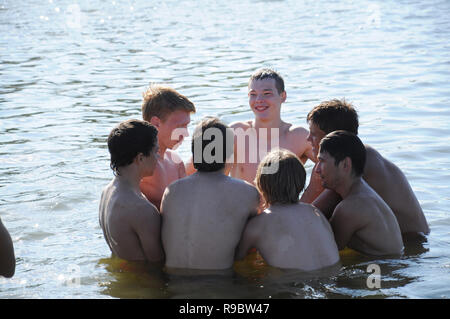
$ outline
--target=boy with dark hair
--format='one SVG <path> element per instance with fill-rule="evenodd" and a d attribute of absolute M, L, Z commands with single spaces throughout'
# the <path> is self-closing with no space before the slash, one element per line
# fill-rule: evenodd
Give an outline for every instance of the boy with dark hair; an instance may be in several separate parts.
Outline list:
<path fill-rule="evenodd" d="M 231 176 L 245 180 L 253 184 L 259 162 L 265 155 L 273 149 L 280 148 L 288 149 L 295 154 L 304 163 L 308 158 L 315 161 L 311 149 L 311 144 L 307 141 L 308 131 L 303 127 L 293 125 L 282 120 L 281 115 L 281 106 L 286 101 L 287 97 L 283 78 L 278 72 L 272 69 L 264 68 L 256 71 L 250 78 L 248 84 L 248 99 L 250 108 L 255 116 L 253 120 L 235 122 L 229 125 L 234 131 L 236 137 L 234 162 L 231 171 Z"/>
<path fill-rule="evenodd" d="M 386 159 L 372 147 L 365 145 L 366 153 L 366 160 L 362 177 L 381 197 L 392 210 L 398 221 L 402 233 L 405 237 L 412 237 L 421 236 L 429 233 L 429 228 L 421 207 L 405 175 L 396 165 Z M 344 100 L 324 101 L 311 110 L 307 117 L 310 130 L 308 138 L 312 145 L 313 153 L 317 156 L 320 142 L 325 135 L 336 130 L 346 130 L 358 134 L 358 114 L 352 105 Z M 335 207 L 341 199 L 338 194 L 330 190 L 324 190 L 316 170 L 317 163 L 312 172 L 309 185 L 301 197 L 301 201 L 315 205 L 330 219 Z"/>
<path fill-rule="evenodd" d="M 308 158 L 315 161 L 311 148 L 311 144 L 307 141 L 308 131 L 304 128 L 300 126 L 296 126 L 286 122 L 281 119 L 281 107 L 287 98 L 283 77 L 276 71 L 268 68 L 264 68 L 258 70 L 252 74 L 248 82 L 248 101 L 250 108 L 254 115 L 254 119 L 246 121 L 238 121 L 230 124 L 230 128 L 232 128 L 235 135 L 234 155 L 233 165 L 230 165 L 230 175 L 253 184 L 258 164 L 265 154 L 278 147 L 288 149 L 298 156 L 303 164 Z M 187 174 L 192 174 L 195 170 L 191 162 L 187 166 Z"/>
<path fill-rule="evenodd" d="M 157 208 L 151 203 L 146 198 L 140 191 L 139 184 L 143 177 L 152 175 L 155 169 L 158 158 L 158 144 L 157 137 L 158 131 L 148 122 L 137 120 L 129 120 L 121 123 L 110 132 L 108 139 L 108 148 L 111 155 L 111 161 L 110 165 L 114 172 L 115 177 L 104 189 L 101 196 L 99 211 L 99 220 L 105 239 L 113 254 L 120 258 L 131 261 L 141 261 L 156 262 L 163 259 L 163 253 L 160 238 L 160 216 Z"/>
<path fill-rule="evenodd" d="M 316 170 L 322 181 L 323 187 L 334 191 L 342 197 L 342 201 L 336 206 L 330 221 L 338 248 L 343 250 L 346 246 L 362 253 L 375 256 L 386 255 L 400 255 L 403 250 L 403 243 L 399 225 L 392 211 L 379 195 L 362 179 L 366 158 L 366 148 L 356 135 L 347 131 L 335 131 L 325 136 L 321 141 Z"/>
<path fill-rule="evenodd" d="M 198 125 L 193 134 L 192 150 L 197 172 L 190 176 L 178 180 L 168 186 L 164 194 L 161 207 L 162 221 L 162 241 L 166 256 L 166 271 L 178 273 L 177 269 L 194 269 L 202 271 L 211 270 L 230 270 L 234 261 L 235 251 L 246 223 L 250 216 L 256 215 L 259 203 L 258 191 L 251 185 L 244 181 L 232 178 L 224 174 L 228 165 L 227 161 L 232 155 L 234 136 L 230 129 L 216 118 L 207 118 Z"/>

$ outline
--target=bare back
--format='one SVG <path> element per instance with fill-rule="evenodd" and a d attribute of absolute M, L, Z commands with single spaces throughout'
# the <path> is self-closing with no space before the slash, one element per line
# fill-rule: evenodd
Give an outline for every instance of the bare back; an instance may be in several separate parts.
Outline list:
<path fill-rule="evenodd" d="M 339 260 L 339 255 L 331 227 L 325 217 L 316 208 L 308 204 L 299 203 L 295 204 L 276 204 L 267 209 L 260 215 L 254 218 L 249 222 L 245 230 L 239 252 L 239 257 L 244 257 L 248 249 L 253 247 L 257 249 L 268 264 L 275 267 L 289 269 L 300 269 L 306 271 L 318 270 L 336 264 Z"/>
<path fill-rule="evenodd" d="M 403 250 L 403 243 L 399 226 L 397 221 L 392 211 L 389 207 L 383 200 L 365 181 L 361 180 L 352 190 L 337 206 L 330 221 L 333 229 L 338 247 L 342 250 L 346 246 L 362 253 L 375 256 L 386 255 L 400 255 Z"/>
<path fill-rule="evenodd" d="M 256 189 L 247 183 L 227 176 L 219 172 L 206 173 L 201 171 L 179 180 L 170 185 L 164 194 L 161 211 L 163 220 L 162 229 L 162 240 L 166 256 L 166 267 L 175 268 L 202 269 L 206 270 L 231 268 L 234 261 L 235 250 L 245 225 L 249 217 L 256 214 L 259 202 L 259 196 Z"/>
<path fill-rule="evenodd" d="M 364 179 L 386 203 L 390 207 L 397 219 L 402 234 L 413 233 L 418 233 L 429 234 L 429 228 L 421 207 L 410 185 L 402 171 L 395 165 L 380 155 L 376 150 L 365 144 L 367 157 L 363 175 Z M 330 217 L 336 203 L 340 201 L 340 197 L 336 197 L 335 193 L 330 190 L 324 190 L 320 184 L 320 180 L 317 176 L 314 169 L 310 184 L 308 187 L 313 193 L 321 195 L 314 199 L 314 205 L 326 213 L 325 215 Z"/>
<path fill-rule="evenodd" d="M 402 233 L 417 233 L 421 232 L 424 234 L 429 234 L 429 228 L 421 207 L 410 185 L 402 171 L 395 165 L 383 157 L 374 149 L 366 145 L 367 157 L 367 161 L 364 170 L 364 178 L 371 187 L 377 192 L 393 211 L 397 219 Z"/>
<path fill-rule="evenodd" d="M 235 147 L 234 151 L 235 157 L 233 167 L 231 171 L 231 176 L 237 178 L 241 179 L 253 184 L 258 165 L 263 157 L 275 147 L 283 148 L 289 150 L 298 156 L 304 164 L 308 158 L 313 159 L 311 144 L 307 141 L 308 131 L 302 127 L 295 127 L 288 123 L 282 122 L 282 126 L 278 128 L 278 135 L 279 139 L 276 139 L 276 145 L 272 145 L 271 140 L 270 129 L 266 129 L 267 135 L 254 128 L 254 121 L 249 121 L 245 122 L 235 122 L 229 126 L 234 129 L 235 137 Z M 246 135 L 245 139 L 243 138 L 239 139 L 239 135 L 243 136 Z"/>
<path fill-rule="evenodd" d="M 145 198 L 143 194 L 138 194 L 121 183 L 114 179 L 103 191 L 101 198 L 99 210 L 99 221 L 105 238 L 113 254 L 125 260 L 134 261 L 146 260 L 152 262 L 161 260 L 163 256 L 162 248 L 160 238 L 160 218 L 158 210 Z"/>

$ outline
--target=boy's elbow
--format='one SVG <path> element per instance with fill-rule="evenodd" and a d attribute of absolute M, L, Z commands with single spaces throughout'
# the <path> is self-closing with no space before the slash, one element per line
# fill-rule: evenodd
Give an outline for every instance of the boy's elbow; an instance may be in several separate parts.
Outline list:
<path fill-rule="evenodd" d="M 8 267 L 4 267 L 0 272 L 0 275 L 6 278 L 12 278 L 14 276 L 15 272 L 15 261 L 13 262 L 11 262 L 9 266 L 8 264 Z"/>

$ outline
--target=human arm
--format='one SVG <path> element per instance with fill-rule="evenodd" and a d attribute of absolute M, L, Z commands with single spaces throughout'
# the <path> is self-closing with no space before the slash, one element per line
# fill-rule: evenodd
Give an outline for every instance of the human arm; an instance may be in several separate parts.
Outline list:
<path fill-rule="evenodd" d="M 317 161 L 316 157 L 315 157 L 313 152 L 312 150 L 312 146 L 310 142 L 308 141 L 307 140 L 306 148 L 303 154 L 300 158 L 301 162 L 304 164 L 306 163 L 307 159 L 309 159 L 313 162 L 316 163 Z"/>
<path fill-rule="evenodd" d="M 330 220 L 330 224 L 333 230 L 334 235 L 338 250 L 342 250 L 348 245 L 355 233 L 362 229 L 366 224 L 364 217 L 358 214 L 359 208 L 357 205 L 353 205 L 348 203 L 342 204 L 341 202 L 336 208 Z"/>
<path fill-rule="evenodd" d="M 295 126 L 290 130 L 289 139 L 289 144 L 291 145 L 292 149 L 297 156 L 304 165 L 309 158 L 313 163 L 318 162 L 312 150 L 312 144 L 308 139 L 309 131 L 301 126 Z"/>
<path fill-rule="evenodd" d="M 138 207 L 134 213 L 135 218 L 133 218 L 132 224 L 133 228 L 139 239 L 142 249 L 147 261 L 152 262 L 162 261 L 164 258 L 164 254 L 161 242 L 161 217 L 156 207 L 150 203 L 146 203 L 145 205 Z"/>
<path fill-rule="evenodd" d="M 10 278 L 14 275 L 15 271 L 15 266 L 16 266 L 14 250 L 13 243 L 9 233 L 4 225 L 0 218 L 0 275 L 5 277 Z"/>
<path fill-rule="evenodd" d="M 241 237 L 241 239 L 236 250 L 235 260 L 240 260 L 244 259 L 247 255 L 250 249 L 255 248 L 257 244 L 260 233 L 261 233 L 259 227 L 260 227 L 258 218 L 261 218 L 259 217 L 254 217 L 248 220 Z"/>
<path fill-rule="evenodd" d="M 317 197 L 312 203 L 312 205 L 318 208 L 324 215 L 327 219 L 330 219 L 336 207 L 342 199 L 340 195 L 333 191 L 329 189 L 326 189 L 321 193 Z"/>
<path fill-rule="evenodd" d="M 324 188 L 323 188 L 320 176 L 316 173 L 316 165 L 315 165 L 312 170 L 309 184 L 303 193 L 300 199 L 300 202 L 302 202 L 310 204 L 323 192 Z"/>

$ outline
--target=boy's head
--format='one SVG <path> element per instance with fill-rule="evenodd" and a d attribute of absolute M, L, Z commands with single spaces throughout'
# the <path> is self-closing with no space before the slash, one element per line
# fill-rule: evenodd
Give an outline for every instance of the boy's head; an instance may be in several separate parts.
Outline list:
<path fill-rule="evenodd" d="M 120 175 L 119 169 L 122 167 L 127 166 L 133 163 L 137 156 L 150 157 L 157 148 L 158 144 L 157 136 L 158 132 L 156 128 L 147 122 L 139 120 L 132 119 L 120 123 L 120 124 L 113 128 L 108 137 L 108 149 L 111 155 L 110 162 L 110 166 L 114 173 L 115 174 Z"/>
<path fill-rule="evenodd" d="M 159 132 L 158 137 L 161 148 L 176 148 L 188 134 L 187 127 L 190 122 L 190 114 L 196 111 L 194 104 L 188 98 L 169 87 L 157 85 L 152 85 L 143 93 L 142 112 L 143 119 L 156 127 Z"/>
<path fill-rule="evenodd" d="M 234 135 L 231 129 L 217 118 L 215 117 L 206 117 L 198 124 L 193 133 L 191 149 L 193 156 L 193 164 L 195 169 L 202 172 L 211 172 L 220 170 L 225 168 L 225 163 L 233 155 L 234 141 Z"/>
<path fill-rule="evenodd" d="M 248 88 L 249 105 L 257 119 L 261 121 L 271 121 L 280 117 L 281 108 L 281 104 L 286 101 L 286 94 L 282 77 L 275 71 L 270 69 L 260 69 L 253 74 L 249 79 Z"/>
<path fill-rule="evenodd" d="M 302 163 L 294 153 L 284 149 L 276 149 L 267 154 L 261 162 L 258 167 L 255 179 L 255 184 L 265 201 L 266 205 L 271 205 L 277 203 L 297 203 L 299 199 L 299 194 L 304 188 L 306 177 L 306 173 Z M 264 172 L 265 168 L 272 167 L 278 165 L 278 169 L 274 172 L 268 173 Z"/>
<path fill-rule="evenodd" d="M 279 73 L 272 69 L 267 68 L 263 68 L 258 70 L 254 73 L 251 76 L 248 83 L 248 87 L 254 81 L 258 81 L 269 79 L 273 79 L 277 90 L 278 94 L 285 92 L 285 88 L 284 81 L 282 77 Z"/>
<path fill-rule="evenodd" d="M 345 101 L 345 99 L 341 100 L 335 99 L 330 101 L 324 101 L 312 109 L 307 116 L 307 121 L 309 125 L 309 134 L 308 139 L 311 143 L 313 148 L 313 152 L 317 158 L 319 148 L 319 144 L 322 138 L 327 134 L 337 130 L 343 130 L 351 132 L 356 135 L 358 134 L 358 130 L 359 124 L 358 119 L 358 115 L 352 104 Z"/>
<path fill-rule="evenodd" d="M 349 176 L 356 177 L 362 176 L 366 160 L 366 150 L 364 145 L 356 135 L 347 131 L 339 130 L 341 131 L 335 131 L 325 136 L 320 143 L 319 161 L 316 168 L 316 171 L 322 179 L 323 186 L 327 188 L 336 189 L 339 185 L 342 179 Z"/>

